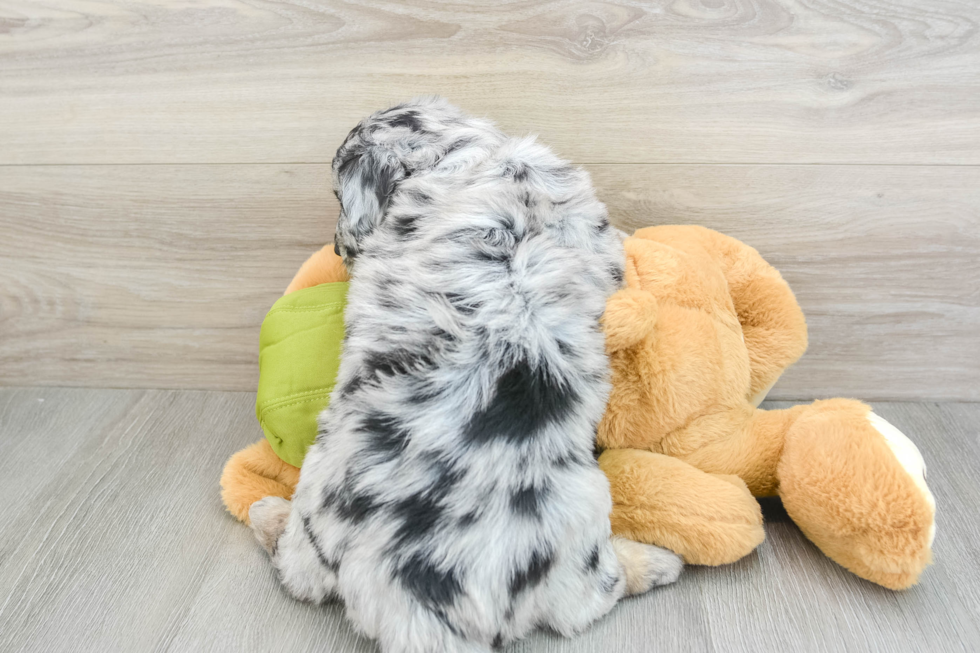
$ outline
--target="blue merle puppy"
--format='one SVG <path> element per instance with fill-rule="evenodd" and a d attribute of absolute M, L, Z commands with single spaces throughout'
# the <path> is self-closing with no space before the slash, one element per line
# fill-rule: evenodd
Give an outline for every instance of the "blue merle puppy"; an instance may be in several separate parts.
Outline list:
<path fill-rule="evenodd" d="M 320 420 L 319 435 L 307 454 L 293 501 L 269 497 L 251 506 L 250 521 L 290 594 L 316 603 L 339 596 L 356 626 L 388 652 L 484 651 L 518 639 L 540 624 L 570 636 L 607 612 L 620 597 L 676 580 L 682 566 L 678 557 L 660 548 L 610 537 L 610 489 L 593 456 L 595 429 L 606 407 L 609 371 L 599 322 L 607 298 L 622 283 L 623 248 L 585 174 L 530 138 L 510 139 L 488 122 L 472 118 L 440 99 L 422 99 L 374 114 L 352 129 L 333 161 L 333 184 L 341 205 L 335 245 L 351 274 L 346 317 L 347 332 L 336 389 Z"/>

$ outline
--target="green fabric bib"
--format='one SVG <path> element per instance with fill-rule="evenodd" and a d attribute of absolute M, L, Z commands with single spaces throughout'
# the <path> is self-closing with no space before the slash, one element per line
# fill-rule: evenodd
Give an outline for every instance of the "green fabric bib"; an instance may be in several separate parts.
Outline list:
<path fill-rule="evenodd" d="M 300 468 L 306 452 L 315 439 L 318 430 L 317 417 L 329 403 L 329 397 L 335 385 L 344 334 L 344 310 L 349 283 L 337 282 L 305 288 L 283 296 L 271 307 L 262 324 L 260 334 L 259 368 L 260 372 L 256 403 L 256 415 L 273 450 L 285 462 Z"/>

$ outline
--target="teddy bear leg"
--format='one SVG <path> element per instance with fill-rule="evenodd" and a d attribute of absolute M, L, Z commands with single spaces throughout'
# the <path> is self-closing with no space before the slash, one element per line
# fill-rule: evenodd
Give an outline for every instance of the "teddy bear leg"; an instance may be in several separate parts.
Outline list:
<path fill-rule="evenodd" d="M 920 453 L 907 437 L 865 405 L 856 401 L 835 399 L 813 403 L 788 429 L 783 452 L 778 466 L 779 492 L 787 512 L 807 536 L 829 557 L 860 577 L 892 589 L 904 589 L 916 583 L 923 570 L 931 561 L 931 546 L 935 531 L 935 501 L 925 482 L 925 466 Z"/>
<path fill-rule="evenodd" d="M 761 510 L 743 482 L 736 477 L 707 474 L 676 458 L 641 450 L 627 449 L 609 449 L 600 456 L 599 465 L 609 479 L 613 501 L 611 520 L 613 533 L 618 536 L 668 549 L 680 555 L 688 564 L 719 565 L 736 561 L 754 550 L 764 539 Z"/>
<path fill-rule="evenodd" d="M 265 438 L 233 455 L 227 462 L 221 477 L 222 499 L 228 511 L 242 522 L 249 524 L 249 509 L 252 504 L 267 496 L 281 497 L 287 500 L 291 498 L 299 479 L 300 469 L 281 461 Z"/>

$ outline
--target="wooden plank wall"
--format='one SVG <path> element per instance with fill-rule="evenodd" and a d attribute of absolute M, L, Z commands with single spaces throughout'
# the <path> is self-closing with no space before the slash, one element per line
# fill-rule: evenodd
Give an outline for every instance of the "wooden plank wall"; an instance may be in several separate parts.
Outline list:
<path fill-rule="evenodd" d="M 617 225 L 628 229 L 660 223 L 697 223 L 724 231 L 755 246 L 786 275 L 810 319 L 811 350 L 776 386 L 771 397 L 797 399 L 843 394 L 872 399 L 980 399 L 980 4 L 947 0 L 683 0 L 591 2 L 377 2 L 229 0 L 177 1 L 0 0 L 0 384 L 254 390 L 258 324 L 305 255 L 331 238 L 337 208 L 328 187 L 328 161 L 349 127 L 368 112 L 417 94 L 438 93 L 516 133 L 535 132 L 561 154 L 588 168 Z"/>

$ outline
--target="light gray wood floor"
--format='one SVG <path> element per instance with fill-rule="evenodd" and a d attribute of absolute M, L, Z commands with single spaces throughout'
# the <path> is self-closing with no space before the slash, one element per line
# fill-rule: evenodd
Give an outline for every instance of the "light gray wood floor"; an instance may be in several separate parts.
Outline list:
<path fill-rule="evenodd" d="M 279 588 L 266 559 L 246 528 L 224 513 L 218 494 L 218 476 L 228 455 L 260 437 L 251 393 L 210 391 L 5 388 L 0 397 L 0 651 L 363 651 L 376 649 L 352 631 L 338 605 L 312 606 L 292 601 Z M 767 540 L 755 553 L 735 564 L 718 568 L 688 567 L 678 583 L 621 604 L 582 636 L 571 641 L 541 632 L 509 649 L 513 652 L 546 651 L 775 651 L 974 651 L 980 649 L 980 530 L 976 521 L 980 495 L 980 404 L 878 403 L 874 408 L 919 443 L 928 466 L 928 479 L 939 506 L 935 559 L 918 586 L 897 594 L 857 579 L 823 557 L 773 505 L 767 508 Z"/>

